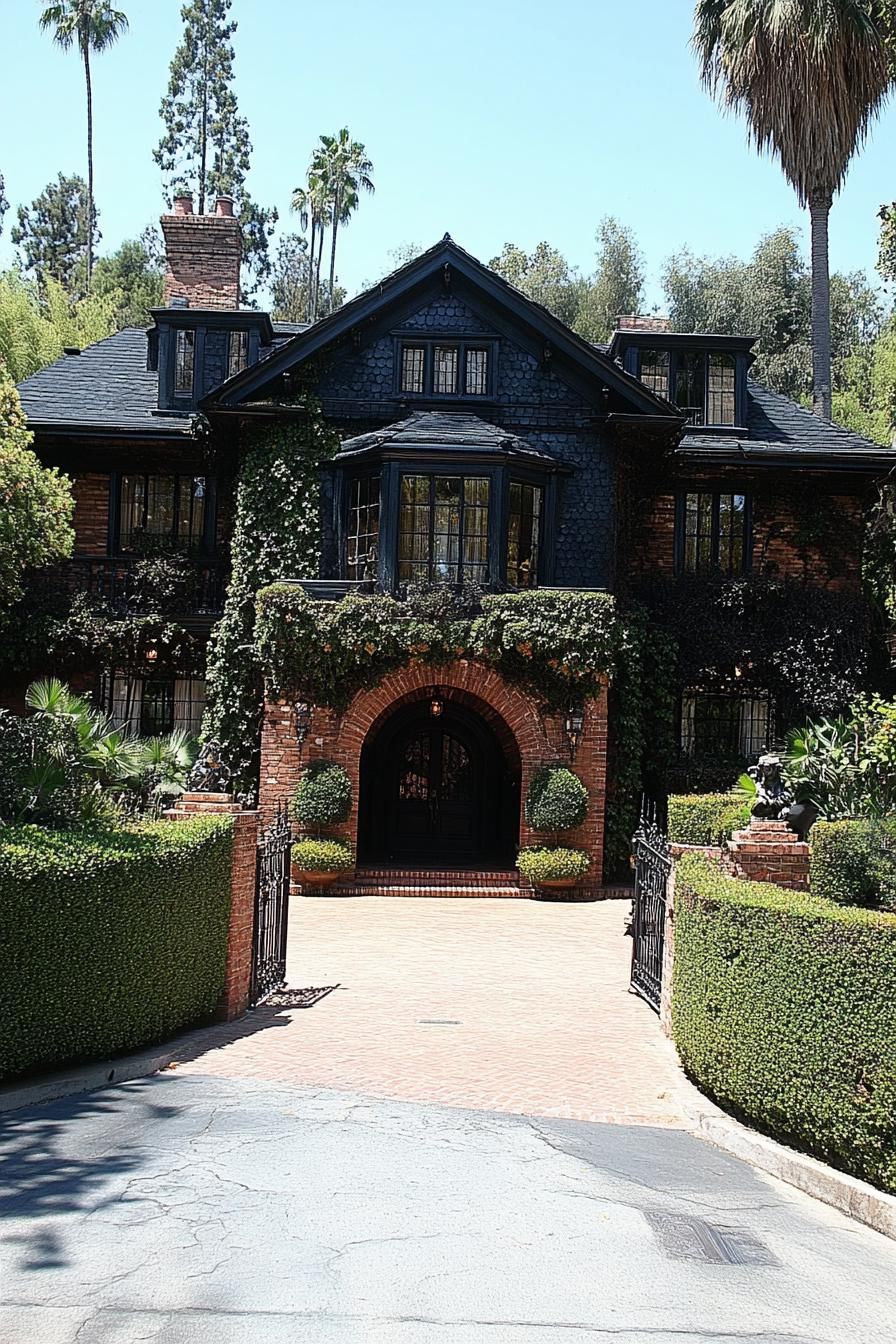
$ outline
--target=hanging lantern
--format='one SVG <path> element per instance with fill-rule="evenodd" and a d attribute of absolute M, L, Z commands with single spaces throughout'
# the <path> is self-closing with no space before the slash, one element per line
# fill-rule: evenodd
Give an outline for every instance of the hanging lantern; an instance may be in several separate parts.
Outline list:
<path fill-rule="evenodd" d="M 312 706 L 304 701 L 296 701 L 293 706 L 295 735 L 299 747 L 303 745 L 311 726 L 312 720 Z"/>
<path fill-rule="evenodd" d="M 582 709 L 571 705 L 567 712 L 565 723 L 565 730 L 570 749 L 570 757 L 575 757 L 584 729 L 584 713 Z"/>
<path fill-rule="evenodd" d="M 431 688 L 430 695 L 430 714 L 432 718 L 441 718 L 444 708 L 444 695 L 440 687 L 435 686 Z"/>

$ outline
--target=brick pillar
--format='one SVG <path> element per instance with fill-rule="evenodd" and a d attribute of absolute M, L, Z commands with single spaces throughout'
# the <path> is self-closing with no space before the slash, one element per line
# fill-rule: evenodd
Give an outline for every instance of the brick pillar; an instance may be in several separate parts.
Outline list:
<path fill-rule="evenodd" d="M 232 794 L 198 793 L 187 792 L 182 795 L 175 808 L 165 814 L 174 822 L 198 815 L 227 815 L 233 817 L 233 849 L 231 879 L 231 900 L 228 933 L 224 990 L 216 1012 L 220 1020 L 229 1021 L 241 1016 L 248 1008 L 251 982 L 256 880 L 256 857 L 259 813 L 255 810 L 245 810 L 235 803 Z"/>
<path fill-rule="evenodd" d="M 786 888 L 800 890 L 808 890 L 810 845 L 800 840 L 784 821 L 753 819 L 746 829 L 734 833 L 726 847 L 727 858 L 737 876 L 753 881 L 770 882 Z"/>

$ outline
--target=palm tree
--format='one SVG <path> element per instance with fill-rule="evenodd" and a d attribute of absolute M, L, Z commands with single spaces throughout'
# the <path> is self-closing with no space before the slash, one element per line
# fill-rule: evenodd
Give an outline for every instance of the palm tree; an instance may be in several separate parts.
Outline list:
<path fill-rule="evenodd" d="M 776 155 L 802 206 L 810 209 L 812 282 L 813 407 L 816 415 L 831 419 L 830 303 L 828 257 L 828 218 L 834 193 L 841 188 L 851 157 L 861 145 L 891 86 L 891 77 L 882 32 L 871 15 L 868 0 L 696 0 L 692 45 L 699 59 L 703 83 L 727 108 L 746 113 L 750 133 L 760 151 Z"/>
<path fill-rule="evenodd" d="M 294 188 L 291 204 L 292 210 L 299 214 L 302 229 L 310 228 L 308 299 L 307 317 L 312 322 L 318 315 L 320 283 L 320 272 L 325 232 L 331 220 L 330 193 L 321 152 L 317 151 L 313 156 L 306 174 L 306 186 Z"/>
<path fill-rule="evenodd" d="M 92 273 L 94 216 L 93 131 L 92 89 L 90 63 L 91 52 L 99 53 L 113 45 L 128 28 L 128 19 L 124 12 L 114 9 L 107 0 L 58 0 L 43 10 L 39 22 L 41 30 L 53 29 L 53 40 L 65 51 L 76 45 L 83 61 L 86 85 L 87 111 L 88 207 L 86 255 L 86 285 L 89 290 Z"/>
<path fill-rule="evenodd" d="M 329 283 L 329 307 L 332 312 L 335 290 L 335 265 L 338 227 L 347 222 L 358 206 L 361 192 L 372 194 L 375 190 L 372 178 L 373 166 L 362 143 L 351 140 L 348 128 L 342 128 L 336 136 L 321 136 L 321 148 L 329 191 L 331 218 L 331 245 Z"/>

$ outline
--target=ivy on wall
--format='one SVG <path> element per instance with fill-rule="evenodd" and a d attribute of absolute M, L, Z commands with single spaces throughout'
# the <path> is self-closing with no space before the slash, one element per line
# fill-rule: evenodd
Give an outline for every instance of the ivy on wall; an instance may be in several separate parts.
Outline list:
<path fill-rule="evenodd" d="M 234 527 L 231 546 L 232 572 L 222 617 L 213 632 L 208 655 L 206 715 L 202 726 L 205 737 L 218 737 L 239 789 L 255 788 L 257 780 L 263 692 L 262 670 L 254 639 L 256 593 L 276 580 L 317 577 L 321 544 L 320 505 L 320 466 L 336 453 L 339 438 L 323 419 L 317 401 L 306 395 L 300 408 L 305 413 L 252 431 L 245 436 L 236 495 Z"/>

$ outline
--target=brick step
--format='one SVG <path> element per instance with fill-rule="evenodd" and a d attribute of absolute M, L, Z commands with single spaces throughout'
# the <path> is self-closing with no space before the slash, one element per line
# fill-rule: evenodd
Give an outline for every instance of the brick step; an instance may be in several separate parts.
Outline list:
<path fill-rule="evenodd" d="M 529 899 L 533 893 L 531 887 L 523 881 L 516 870 L 429 870 L 361 868 L 349 878 L 322 890 L 321 894 L 335 896 L 360 895 L 406 897 L 436 897 Z"/>

